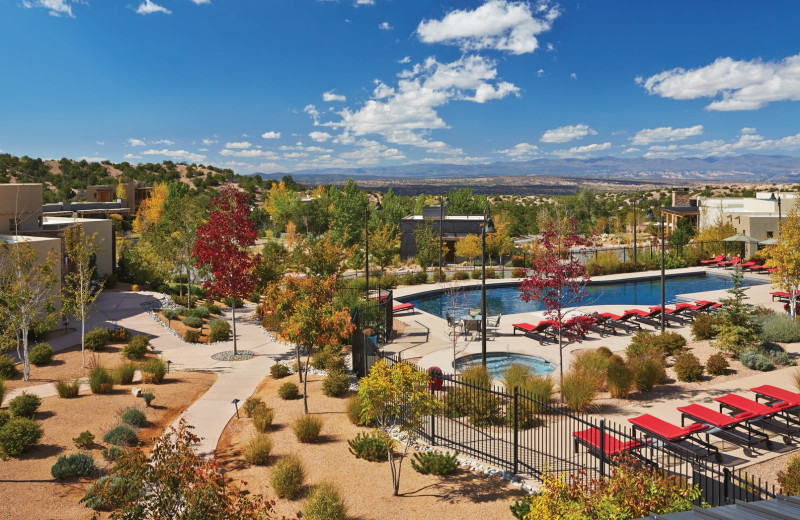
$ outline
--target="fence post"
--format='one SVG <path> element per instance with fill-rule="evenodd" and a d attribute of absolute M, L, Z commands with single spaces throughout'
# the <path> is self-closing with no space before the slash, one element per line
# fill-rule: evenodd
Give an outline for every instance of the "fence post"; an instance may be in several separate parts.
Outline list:
<path fill-rule="evenodd" d="M 436 446 L 436 440 L 435 423 L 436 413 L 431 413 L 431 444 Z M 435 399 L 435 388 L 436 384 L 432 378 L 429 383 L 430 385 L 431 396 Z"/>
<path fill-rule="evenodd" d="M 600 475 L 601 479 L 605 477 L 605 423 L 604 419 L 600 419 L 599 425 L 600 429 L 599 444 L 599 453 L 600 471 Z"/>
<path fill-rule="evenodd" d="M 729 494 L 729 489 L 731 477 L 731 472 L 726 466 L 723 470 L 724 479 L 723 484 L 723 496 L 725 504 L 730 504 L 731 500 Z"/>
<path fill-rule="evenodd" d="M 514 412 L 514 422 L 513 426 L 514 430 L 513 449 L 513 473 L 514 475 L 518 474 L 518 464 L 519 432 L 518 417 L 519 419 L 518 396 L 518 387 L 514 386 L 513 402 Z"/>

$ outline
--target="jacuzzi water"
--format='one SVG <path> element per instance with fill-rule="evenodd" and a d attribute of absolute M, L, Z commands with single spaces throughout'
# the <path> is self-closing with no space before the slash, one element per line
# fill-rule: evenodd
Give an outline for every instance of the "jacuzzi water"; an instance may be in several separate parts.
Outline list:
<path fill-rule="evenodd" d="M 502 379 L 505 372 L 511 364 L 519 364 L 530 367 L 532 372 L 539 375 L 545 375 L 555 371 L 555 365 L 544 359 L 539 357 L 521 354 L 501 352 L 491 352 L 487 354 L 487 369 L 493 379 Z M 480 365 L 482 361 L 481 354 L 474 354 L 461 357 L 456 359 L 457 370 L 460 372 L 470 366 L 476 365 Z"/>

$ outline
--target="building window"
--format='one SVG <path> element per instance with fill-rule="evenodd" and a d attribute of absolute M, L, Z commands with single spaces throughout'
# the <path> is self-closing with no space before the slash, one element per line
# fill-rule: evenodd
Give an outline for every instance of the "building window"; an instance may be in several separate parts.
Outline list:
<path fill-rule="evenodd" d="M 772 239 L 774 237 L 774 233 L 772 231 L 768 231 L 766 234 L 766 238 L 768 239 Z"/>

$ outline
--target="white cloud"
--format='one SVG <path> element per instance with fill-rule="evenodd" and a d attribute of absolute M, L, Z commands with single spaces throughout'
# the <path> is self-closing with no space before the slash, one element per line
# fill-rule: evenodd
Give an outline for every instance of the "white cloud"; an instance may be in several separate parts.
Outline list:
<path fill-rule="evenodd" d="M 242 141 L 240 142 L 229 142 L 225 144 L 225 148 L 232 149 L 243 149 L 250 148 L 253 144 L 247 141 Z"/>
<path fill-rule="evenodd" d="M 636 153 L 642 151 L 638 148 L 632 147 L 630 147 L 621 152 L 624 154 Z"/>
<path fill-rule="evenodd" d="M 315 131 L 308 134 L 310 138 L 316 142 L 325 142 L 331 139 L 332 135 L 327 132 Z"/>
<path fill-rule="evenodd" d="M 549 52 L 553 52 L 554 50 L 554 45 L 551 43 L 547 43 L 546 46 L 546 50 Z"/>
<path fill-rule="evenodd" d="M 256 149 L 233 149 L 227 148 L 220 151 L 220 155 L 228 157 L 251 158 L 273 159 L 277 159 L 278 155 L 273 152 Z"/>
<path fill-rule="evenodd" d="M 506 0 L 490 0 L 474 10 L 453 10 L 440 20 L 423 20 L 416 30 L 421 41 L 427 43 L 441 43 L 459 46 L 464 51 L 472 51 L 486 49 L 492 49 L 519 54 L 530 53 L 538 48 L 537 35 L 549 30 L 560 13 L 557 7 L 544 4 L 536 11 L 541 17 L 535 18 L 528 2 L 510 2 Z"/>
<path fill-rule="evenodd" d="M 175 142 L 171 140 L 167 139 L 158 139 L 160 140 L 155 140 L 151 141 L 151 144 L 156 144 L 154 145 L 162 144 L 164 145 L 171 146 L 175 145 Z"/>
<path fill-rule="evenodd" d="M 22 4 L 24 8 L 41 8 L 48 9 L 48 14 L 55 17 L 65 16 L 74 18 L 71 3 L 80 3 L 80 0 L 23 0 Z"/>
<path fill-rule="evenodd" d="M 537 72 L 537 77 L 542 77 L 544 73 L 544 70 L 540 68 Z"/>
<path fill-rule="evenodd" d="M 525 142 L 516 144 L 513 148 L 498 151 L 498 153 L 503 154 L 516 161 L 525 160 L 538 155 L 538 146 Z"/>
<path fill-rule="evenodd" d="M 518 93 L 519 89 L 511 83 L 497 81 L 497 70 L 493 61 L 477 55 L 467 55 L 452 63 L 440 63 L 434 57 L 427 58 L 423 64 L 415 64 L 411 70 L 405 70 L 399 74 L 400 80 L 395 88 L 377 80 L 371 97 L 358 111 L 346 108 L 338 113 L 342 120 L 323 124 L 330 127 L 340 128 L 344 131 L 333 141 L 342 144 L 350 144 L 352 137 L 373 134 L 382 135 L 389 143 L 421 147 L 435 153 L 461 154 L 460 150 L 451 148 L 441 141 L 430 141 L 428 136 L 432 130 L 448 128 L 435 109 L 454 100 L 470 101 L 480 103 Z"/>
<path fill-rule="evenodd" d="M 759 109 L 771 102 L 791 100 L 800 102 L 800 54 L 777 61 L 748 60 L 735 60 L 729 57 L 719 58 L 709 65 L 691 70 L 676 68 L 656 74 L 646 79 L 636 78 L 649 94 L 679 100 L 706 98 L 715 98 L 705 109 L 720 111 L 749 110 Z"/>
<path fill-rule="evenodd" d="M 643 145 L 660 142 L 672 142 L 686 139 L 690 137 L 702 135 L 704 129 L 703 125 L 694 125 L 696 126 L 682 128 L 662 127 L 641 130 L 634 135 L 631 139 L 633 145 Z"/>
<path fill-rule="evenodd" d="M 577 74 L 575 73 L 571 73 L 570 76 L 571 79 L 577 80 Z"/>
<path fill-rule="evenodd" d="M 99 163 L 107 160 L 107 158 L 103 157 L 88 157 L 84 156 L 79 158 L 80 161 L 85 161 L 93 163 Z"/>
<path fill-rule="evenodd" d="M 171 14 L 170 10 L 164 7 L 154 3 L 150 0 L 144 0 L 144 2 L 140 4 L 136 11 L 137 14 L 145 15 L 146 14 L 158 13 Z"/>
<path fill-rule="evenodd" d="M 378 27 L 380 30 L 389 31 L 393 30 L 393 28 L 389 23 L 384 21 L 379 24 Z"/>
<path fill-rule="evenodd" d="M 129 145 L 134 147 L 141 146 L 146 146 L 146 144 L 145 140 L 141 139 L 139 139 L 131 138 L 127 140 Z"/>
<path fill-rule="evenodd" d="M 125 154 L 123 158 L 127 160 L 135 159 L 139 159 L 143 158 L 141 156 L 130 153 L 126 154 Z"/>
<path fill-rule="evenodd" d="M 201 162 L 205 159 L 205 155 L 189 152 L 185 150 L 173 150 L 163 149 L 161 150 L 149 149 L 140 153 L 144 155 L 160 155 L 172 158 L 180 161 Z"/>
<path fill-rule="evenodd" d="M 578 124 L 576 125 L 568 125 L 548 130 L 544 133 L 540 139 L 540 142 L 551 143 L 561 143 L 583 138 L 588 135 L 597 135 L 597 132 L 585 124 Z"/>
<path fill-rule="evenodd" d="M 356 143 L 360 148 L 350 152 L 341 153 L 339 157 L 345 159 L 358 159 L 357 164 L 364 165 L 378 164 L 382 159 L 387 160 L 402 160 L 407 157 L 396 148 L 390 148 L 374 140 L 361 139 Z"/>
<path fill-rule="evenodd" d="M 332 91 L 327 92 L 323 93 L 323 102 L 334 102 L 336 101 L 341 102 L 346 102 L 346 96 L 338 94 Z"/>
<path fill-rule="evenodd" d="M 401 59 L 397 60 L 397 63 L 404 64 L 410 63 L 411 61 L 411 60 L 410 56 L 406 56 Z"/>
<path fill-rule="evenodd" d="M 197 5 L 210 4 L 211 2 L 211 0 L 190 0 Z"/>
<path fill-rule="evenodd" d="M 320 113 L 319 112 L 315 107 L 315 106 L 311 104 L 304 106 L 304 112 L 305 112 L 312 116 L 315 127 L 319 124 L 319 117 Z"/>
<path fill-rule="evenodd" d="M 261 136 L 264 139 L 278 139 L 281 137 L 281 133 L 279 132 L 272 131 L 268 131 L 263 133 Z"/>
<path fill-rule="evenodd" d="M 741 134 L 754 134 L 758 131 L 757 130 L 756 128 L 748 127 L 743 127 L 740 131 Z"/>
<path fill-rule="evenodd" d="M 373 0 L 355 0 L 354 4 L 356 7 L 361 6 L 371 5 L 375 5 L 375 1 Z"/>
<path fill-rule="evenodd" d="M 218 140 L 210 138 L 206 138 L 202 139 L 202 141 L 203 144 L 208 146 L 209 145 L 214 144 L 218 142 Z"/>
<path fill-rule="evenodd" d="M 96 144 L 100 146 L 104 146 L 102 145 L 106 144 L 102 141 L 96 141 Z"/>
<path fill-rule="evenodd" d="M 569 158 L 580 157 L 600 151 L 611 149 L 611 142 L 606 142 L 601 144 L 591 144 L 583 146 L 570 148 L 567 150 L 558 150 L 551 152 L 555 155 L 564 158 Z"/>

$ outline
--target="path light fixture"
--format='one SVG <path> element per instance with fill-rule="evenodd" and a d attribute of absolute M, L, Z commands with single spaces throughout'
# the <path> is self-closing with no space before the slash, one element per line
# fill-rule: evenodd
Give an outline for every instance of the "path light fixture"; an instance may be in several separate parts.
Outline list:
<path fill-rule="evenodd" d="M 637 267 L 637 209 L 637 202 L 644 203 L 645 201 L 644 195 L 641 195 L 639 199 L 633 198 L 633 215 L 634 219 L 633 226 L 633 251 L 634 267 L 635 271 Z"/>
<path fill-rule="evenodd" d="M 365 207 L 365 260 L 366 294 L 366 300 L 369 301 L 370 288 L 369 283 L 369 253 L 368 242 L 369 238 L 368 233 L 369 204 L 369 203 L 369 201 Z M 374 207 L 375 211 L 382 211 L 382 206 L 379 200 Z"/>
<path fill-rule="evenodd" d="M 660 325 L 661 334 L 665 332 L 665 229 L 664 231 L 665 223 L 660 206 L 658 207 L 659 215 L 659 221 L 661 228 L 661 276 L 660 280 L 661 284 L 661 302 Z M 656 219 L 651 206 L 648 210 L 645 220 L 649 222 L 654 222 Z"/>
<path fill-rule="evenodd" d="M 239 419 L 241 417 L 239 416 L 238 403 L 241 401 L 237 398 L 235 398 L 230 402 L 235 405 L 237 419 Z"/>
<path fill-rule="evenodd" d="M 170 366 L 172 363 L 171 359 L 166 361 L 167 367 L 167 374 L 169 374 L 170 370 Z"/>
<path fill-rule="evenodd" d="M 449 197 L 444 198 L 440 197 L 440 209 L 439 232 L 439 261 L 438 270 L 437 281 L 442 282 L 442 265 L 443 243 L 443 227 L 444 209 L 449 203 Z"/>
<path fill-rule="evenodd" d="M 486 301 L 486 277 L 485 273 L 486 263 L 486 233 L 496 233 L 492 218 L 487 216 L 488 206 L 484 211 L 482 227 L 482 261 L 481 278 L 482 282 L 481 287 L 481 355 L 482 365 L 486 368 L 487 360 L 486 333 L 486 316 L 487 312 Z"/>
<path fill-rule="evenodd" d="M 65 334 L 65 336 L 68 332 L 68 322 L 66 319 L 63 323 Z"/>
<path fill-rule="evenodd" d="M 217 472 L 220 476 L 222 481 L 223 493 L 224 493 L 226 488 L 225 487 L 226 483 L 225 482 L 225 475 L 227 472 L 227 470 L 223 468 L 219 468 Z"/>

